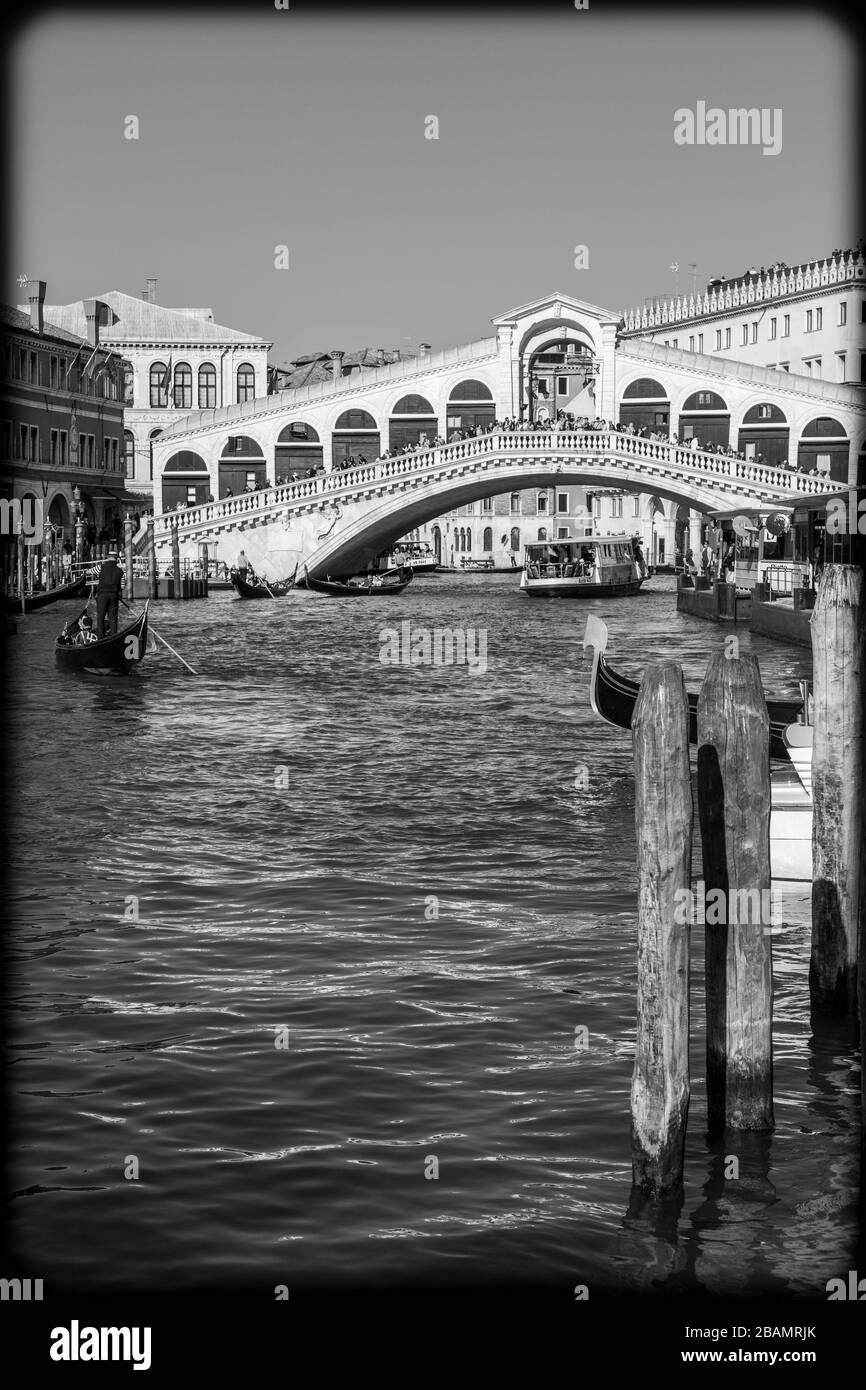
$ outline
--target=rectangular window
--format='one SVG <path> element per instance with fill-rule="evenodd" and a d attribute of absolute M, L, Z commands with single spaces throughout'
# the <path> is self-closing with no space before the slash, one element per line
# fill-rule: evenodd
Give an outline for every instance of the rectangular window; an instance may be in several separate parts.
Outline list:
<path fill-rule="evenodd" d="M 569 508 L 568 503 L 568 493 L 560 493 L 557 497 L 557 509 L 559 513 L 568 513 Z"/>
<path fill-rule="evenodd" d="M 844 301 L 839 303 L 839 315 L 838 320 L 839 326 L 845 326 L 847 323 L 847 302 Z"/>
<path fill-rule="evenodd" d="M 561 396 L 566 396 L 568 393 L 568 377 L 559 377 L 557 380 L 557 394 Z"/>
<path fill-rule="evenodd" d="M 747 442 L 745 445 L 745 458 L 748 460 L 754 460 L 756 455 L 756 442 Z"/>
<path fill-rule="evenodd" d="M 836 354 L 837 362 L 837 380 L 844 383 L 846 379 L 846 359 L 847 355 L 844 351 Z"/>
<path fill-rule="evenodd" d="M 711 406 L 711 393 L 707 392 L 698 392 L 698 408 L 707 407 Z"/>
<path fill-rule="evenodd" d="M 540 514 L 547 514 L 547 503 L 548 499 L 546 493 L 539 493 L 537 499 L 537 512 Z"/>
<path fill-rule="evenodd" d="M 68 459 L 68 434 L 66 430 L 60 430 L 60 457 L 59 461 L 61 467 L 66 467 Z"/>
<path fill-rule="evenodd" d="M 822 331 L 823 315 L 823 308 L 820 307 L 815 310 L 815 331 Z"/>
<path fill-rule="evenodd" d="M 715 350 L 717 351 L 721 350 L 722 340 L 722 332 L 719 328 L 715 333 Z"/>
<path fill-rule="evenodd" d="M 195 505 L 197 501 L 196 489 L 195 485 L 187 485 L 187 505 Z"/>
<path fill-rule="evenodd" d="M 20 424 L 18 438 L 18 450 L 17 457 L 23 460 L 27 460 L 28 434 L 28 427 Z"/>
<path fill-rule="evenodd" d="M 725 347 L 730 349 L 731 345 L 731 329 L 727 328 L 725 331 Z"/>
<path fill-rule="evenodd" d="M 257 490 L 258 485 L 255 471 L 249 471 L 246 473 L 245 480 L 246 486 Z"/>
<path fill-rule="evenodd" d="M 513 515 L 520 515 L 520 497 L 519 493 L 512 493 L 510 496 L 510 513 Z"/>
<path fill-rule="evenodd" d="M 559 527 L 557 534 L 559 539 L 569 539 L 569 527 Z"/>
<path fill-rule="evenodd" d="M 748 325 L 743 323 L 742 328 L 742 345 L 748 345 Z"/>
<path fill-rule="evenodd" d="M 95 435 L 88 435 L 88 466 L 92 469 L 95 463 Z"/>
<path fill-rule="evenodd" d="M 38 427 L 30 427 L 30 460 L 37 463 L 41 461 L 40 432 Z"/>
<path fill-rule="evenodd" d="M 675 338 L 672 341 L 672 345 L 674 348 L 678 348 L 678 340 L 679 339 Z"/>
<path fill-rule="evenodd" d="M 633 514 L 635 518 L 640 516 L 640 494 L 635 494 L 633 498 Z"/>
<path fill-rule="evenodd" d="M 782 336 L 786 337 L 790 336 L 790 314 L 785 314 L 783 317 L 783 323 Z"/>
<path fill-rule="evenodd" d="M 777 335 L 777 319 L 774 317 L 770 319 L 770 326 L 769 337 L 771 341 L 776 339 Z"/>
<path fill-rule="evenodd" d="M 622 496 L 614 496 L 611 501 L 611 516 L 614 518 L 622 518 Z"/>
<path fill-rule="evenodd" d="M 816 456 L 816 472 L 821 473 L 829 473 L 831 464 L 831 457 L 829 453 L 818 453 Z"/>
<path fill-rule="evenodd" d="M 805 319 L 805 330 L 807 333 L 813 331 L 813 310 L 806 310 Z"/>
<path fill-rule="evenodd" d="M 49 386 L 56 388 L 58 384 L 58 360 L 56 356 L 50 356 L 49 361 Z"/>
<path fill-rule="evenodd" d="M 753 321 L 752 325 L 751 338 L 751 342 L 755 345 L 758 341 L 758 321 Z"/>
<path fill-rule="evenodd" d="M 30 384 L 38 385 L 38 354 L 34 352 L 29 353 L 29 380 Z"/>
<path fill-rule="evenodd" d="M 492 514 L 494 509 L 494 499 L 489 497 L 482 499 L 482 512 L 485 514 Z"/>
<path fill-rule="evenodd" d="M 52 465 L 56 467 L 59 462 L 59 433 L 57 429 L 50 429 L 50 461 Z"/>
<path fill-rule="evenodd" d="M 694 353 L 695 349 L 695 339 L 694 335 L 690 335 L 689 340 L 689 351 Z"/>
<path fill-rule="evenodd" d="M 704 336 L 702 332 L 698 336 L 698 352 L 701 353 L 703 352 L 704 340 Z"/>
<path fill-rule="evenodd" d="M 19 349 L 18 356 L 18 360 L 17 379 L 26 380 L 27 354 L 25 349 Z"/>

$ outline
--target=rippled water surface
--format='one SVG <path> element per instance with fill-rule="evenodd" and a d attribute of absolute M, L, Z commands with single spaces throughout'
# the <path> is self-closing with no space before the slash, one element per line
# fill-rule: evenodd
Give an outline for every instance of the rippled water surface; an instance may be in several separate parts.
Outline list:
<path fill-rule="evenodd" d="M 456 576 L 421 576 L 400 598 L 342 602 L 301 593 L 273 603 L 244 603 L 223 592 L 199 603 L 153 605 L 153 623 L 198 671 L 193 677 L 161 648 L 127 681 L 57 673 L 50 648 L 68 607 L 28 616 L 9 642 L 16 761 L 9 777 L 15 883 L 10 952 L 13 1238 L 28 1265 L 60 1288 L 490 1282 L 586 1283 L 595 1288 L 815 1293 L 847 1267 L 853 1236 L 858 1077 L 851 1038 L 811 1035 L 808 1006 L 808 903 L 792 894 L 774 936 L 776 1133 L 712 1146 L 706 1142 L 701 932 L 693 932 L 692 1095 L 683 1206 L 657 1212 L 632 1199 L 628 1120 L 635 1005 L 634 801 L 630 738 L 591 715 L 581 635 L 588 610 L 609 622 L 613 660 L 636 675 L 648 660 L 676 656 L 694 684 L 725 631 L 675 613 L 671 580 L 655 579 L 639 598 L 586 604 L 526 600 L 512 575 Z M 380 630 L 407 620 L 414 626 L 486 628 L 488 669 L 382 665 Z M 808 654 L 753 638 L 767 692 L 790 693 L 808 669 Z M 725 1181 L 725 1153 L 740 1156 L 740 1181 Z M 575 790 L 575 764 L 589 766 L 589 789 Z M 579 1026 L 590 1030 L 587 1050 L 574 1048 Z"/>

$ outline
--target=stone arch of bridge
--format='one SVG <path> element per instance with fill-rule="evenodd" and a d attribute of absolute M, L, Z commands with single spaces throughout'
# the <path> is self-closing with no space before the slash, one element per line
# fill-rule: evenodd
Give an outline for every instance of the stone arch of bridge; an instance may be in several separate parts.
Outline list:
<path fill-rule="evenodd" d="M 487 496 L 529 488 L 558 486 L 615 487 L 635 493 L 649 493 L 702 514 L 726 505 L 747 505 L 746 499 L 731 488 L 710 487 L 685 478 L 642 476 L 640 468 L 588 462 L 582 464 L 548 460 L 523 460 L 510 466 L 478 471 L 469 476 L 433 480 L 425 486 L 408 486 L 348 517 L 345 499 L 335 496 L 323 513 L 323 522 L 329 522 L 332 512 L 337 522 L 328 538 L 307 557 L 306 563 L 313 577 L 354 572 L 362 568 L 400 537 L 447 512 Z"/>

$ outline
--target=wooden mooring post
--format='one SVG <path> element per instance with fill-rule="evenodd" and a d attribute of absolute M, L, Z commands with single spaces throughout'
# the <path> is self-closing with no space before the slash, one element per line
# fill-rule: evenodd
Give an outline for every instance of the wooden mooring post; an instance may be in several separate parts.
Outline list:
<path fill-rule="evenodd" d="M 708 1121 L 711 1129 L 725 1127 L 757 1131 L 773 1129 L 772 1064 L 772 975 L 769 824 L 770 808 L 769 718 L 757 661 L 752 655 L 731 656 L 719 652 L 711 658 L 698 700 L 698 802 L 706 901 L 706 988 Z"/>
<path fill-rule="evenodd" d="M 631 1137 L 634 1186 L 653 1194 L 669 1192 L 682 1183 L 684 1146 L 690 1095 L 688 1055 L 689 1005 L 689 925 L 691 914 L 683 905 L 691 901 L 690 880 L 693 811 L 690 776 L 688 706 L 681 667 L 671 662 L 649 667 L 642 681 L 632 720 L 636 790 L 636 822 L 638 885 L 638 959 L 636 1052 L 631 1091 Z"/>
<path fill-rule="evenodd" d="M 134 560 L 133 537 L 133 522 L 128 512 L 124 524 L 125 564 L 125 598 L 131 602 L 134 598 Z"/>
<path fill-rule="evenodd" d="M 811 622 L 813 658 L 813 864 L 810 986 L 813 1008 L 832 1013 L 853 1011 L 857 1005 L 858 921 L 863 914 L 864 764 L 864 725 L 863 700 L 866 693 L 866 614 L 863 602 L 863 569 L 848 565 L 827 565 L 822 574 Z"/>
<path fill-rule="evenodd" d="M 174 519 L 171 523 L 171 554 L 172 560 L 173 598 L 178 599 L 182 598 L 181 587 L 181 567 L 178 524 Z"/>
<path fill-rule="evenodd" d="M 148 569 L 148 591 L 150 599 L 156 599 L 158 592 L 154 521 L 153 517 L 148 517 L 146 524 L 147 535 L 146 546 Z"/>

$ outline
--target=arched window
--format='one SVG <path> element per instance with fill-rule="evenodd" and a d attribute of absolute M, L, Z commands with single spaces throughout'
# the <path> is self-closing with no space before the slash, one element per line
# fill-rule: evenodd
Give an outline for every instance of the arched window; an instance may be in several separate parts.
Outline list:
<path fill-rule="evenodd" d="M 251 437 L 243 435 L 228 436 L 221 453 L 222 459 L 239 457 L 246 458 L 259 458 L 264 456 L 261 446 Z"/>
<path fill-rule="evenodd" d="M 839 422 L 831 417 L 819 417 L 809 422 L 802 431 L 802 437 L 826 437 L 847 438 L 846 432 Z"/>
<path fill-rule="evenodd" d="M 653 378 L 640 378 L 626 387 L 623 393 L 623 399 L 652 399 L 656 398 L 667 399 L 667 393 L 663 386 Z"/>
<path fill-rule="evenodd" d="M 367 411 L 360 409 L 351 409 L 342 413 L 335 424 L 335 430 L 373 430 L 378 428 L 375 419 Z"/>
<path fill-rule="evenodd" d="M 547 541 L 547 527 L 539 527 L 537 537 L 538 541 Z"/>
<path fill-rule="evenodd" d="M 248 363 L 242 363 L 237 370 L 237 403 L 243 403 L 255 399 L 255 372 L 253 366 Z"/>
<path fill-rule="evenodd" d="M 302 421 L 292 421 L 289 425 L 285 426 L 278 437 L 277 444 L 305 443 L 320 443 L 319 433 L 310 425 Z"/>
<path fill-rule="evenodd" d="M 546 492 L 539 492 L 537 495 L 537 512 L 541 514 L 546 514 L 547 510 L 548 496 Z"/>
<path fill-rule="evenodd" d="M 786 417 L 780 408 L 770 403 L 762 403 L 752 407 L 744 414 L 743 425 L 766 423 L 786 423 Z"/>
<path fill-rule="evenodd" d="M 275 450 L 276 483 L 290 481 L 296 475 L 301 480 L 323 464 L 323 449 L 316 429 L 303 421 L 297 420 L 291 422 L 282 429 L 278 437 Z"/>
<path fill-rule="evenodd" d="M 689 396 L 682 407 L 683 412 L 698 410 L 728 411 L 727 404 L 721 396 L 711 391 L 699 391 Z"/>
<path fill-rule="evenodd" d="M 395 415 L 423 415 L 430 416 L 434 415 L 433 407 L 426 398 L 417 394 L 411 394 L 403 397 L 397 402 L 391 413 Z"/>
<path fill-rule="evenodd" d="M 132 478 L 135 476 L 135 443 L 134 436 L 131 431 L 124 430 L 124 468 L 126 478 Z"/>
<path fill-rule="evenodd" d="M 492 401 L 493 397 L 490 389 L 480 381 L 472 379 L 467 379 L 458 383 L 449 394 L 449 401 L 465 402 L 484 401 Z"/>
<path fill-rule="evenodd" d="M 165 362 L 157 361 L 151 364 L 149 376 L 150 394 L 150 408 L 167 408 L 168 400 L 168 370 Z"/>
<path fill-rule="evenodd" d="M 520 549 L 520 530 L 516 527 L 512 527 L 510 534 L 510 548 L 512 552 L 518 552 Z"/>
<path fill-rule="evenodd" d="M 216 369 L 211 363 L 201 364 L 198 373 L 198 405 L 199 409 L 215 408 L 217 403 L 216 380 Z"/>
<path fill-rule="evenodd" d="M 192 371 L 189 363 L 178 363 L 174 368 L 173 406 L 178 409 L 192 409 Z"/>
<path fill-rule="evenodd" d="M 153 441 L 162 434 L 162 429 L 153 429 L 149 435 L 149 475 L 151 482 L 153 479 L 153 470 L 154 466 L 153 455 Z"/>
<path fill-rule="evenodd" d="M 465 544 L 464 548 L 470 552 L 472 548 L 472 533 L 471 528 L 466 528 L 465 535 Z"/>
<path fill-rule="evenodd" d="M 490 552 L 493 548 L 493 533 L 491 527 L 485 527 L 483 533 L 482 549 L 486 552 Z"/>
<path fill-rule="evenodd" d="M 207 465 L 200 455 L 190 450 L 183 450 L 171 456 L 164 466 L 164 472 L 207 472 Z"/>

